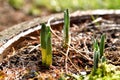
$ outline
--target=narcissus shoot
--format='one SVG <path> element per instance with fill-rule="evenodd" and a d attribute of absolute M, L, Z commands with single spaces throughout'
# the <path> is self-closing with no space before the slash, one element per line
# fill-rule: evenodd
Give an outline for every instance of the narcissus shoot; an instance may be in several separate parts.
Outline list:
<path fill-rule="evenodd" d="M 95 40 L 93 45 L 94 51 L 94 63 L 93 61 L 94 64 L 93 69 L 94 69 L 93 73 L 95 74 L 96 71 L 98 67 L 99 57 L 100 59 L 100 54 L 99 49 L 98 42 L 99 41 Z"/>
<path fill-rule="evenodd" d="M 95 40 L 93 45 L 94 51 L 94 65 L 93 68 L 94 66 L 93 70 L 94 68 L 93 73 L 94 75 L 97 70 L 98 66 L 98 65 L 101 61 L 101 63 L 105 62 L 105 56 L 103 55 L 104 51 L 105 39 L 105 35 L 102 35 L 101 38 L 100 45 L 99 47 L 98 42 L 99 41 Z"/>
<path fill-rule="evenodd" d="M 70 29 L 70 21 L 69 12 L 67 8 L 64 12 L 64 21 L 63 34 L 63 47 L 67 48 L 70 42 L 70 32 L 69 27 Z"/>
<path fill-rule="evenodd" d="M 100 58 L 103 56 L 105 44 L 105 35 L 103 35 L 101 36 L 100 49 Z"/>
<path fill-rule="evenodd" d="M 46 26 L 43 22 L 41 30 L 41 39 L 40 37 L 41 41 L 41 46 L 42 60 L 42 64 L 47 67 L 49 67 L 52 63 L 52 49 L 51 36 L 50 25 L 48 25 Z"/>

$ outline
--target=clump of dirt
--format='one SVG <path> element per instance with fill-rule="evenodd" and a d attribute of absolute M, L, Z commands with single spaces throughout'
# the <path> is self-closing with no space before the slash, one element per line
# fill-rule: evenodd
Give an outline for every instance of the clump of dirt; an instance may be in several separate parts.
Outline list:
<path fill-rule="evenodd" d="M 93 42 L 96 37 L 100 43 L 100 38 L 103 33 L 106 34 L 105 51 L 105 55 L 107 59 L 107 62 L 115 65 L 119 66 L 120 62 L 120 58 L 119 60 L 120 54 L 120 33 L 118 28 L 114 28 L 113 26 L 109 26 L 109 24 L 114 24 L 112 23 L 106 24 L 104 21 L 100 22 L 97 23 L 100 25 L 92 24 L 91 25 L 91 21 L 87 21 L 83 23 L 73 24 L 72 25 L 71 29 L 70 27 L 71 37 L 71 43 L 69 47 L 69 52 L 67 57 L 66 54 L 66 48 L 65 50 L 62 46 L 62 30 L 53 30 L 55 34 L 59 36 L 55 36 L 53 33 L 52 36 L 52 42 L 53 50 L 52 48 L 53 56 L 53 62 L 49 69 L 44 66 L 42 66 L 41 60 L 41 56 L 40 45 L 39 47 L 35 47 L 40 44 L 39 36 L 39 32 L 38 34 L 35 38 L 35 36 L 27 36 L 23 42 L 18 45 L 18 49 L 17 50 L 13 48 L 12 52 L 10 53 L 13 55 L 9 55 L 7 59 L 2 62 L 0 66 L 1 70 L 1 74 L 2 72 L 7 78 L 15 80 L 15 79 L 22 80 L 34 79 L 35 80 L 42 79 L 46 79 L 48 78 L 52 80 L 55 79 L 59 79 L 62 74 L 80 74 L 80 72 L 85 71 L 89 73 L 91 71 L 93 64 Z M 103 24 L 104 22 L 104 26 Z"/>

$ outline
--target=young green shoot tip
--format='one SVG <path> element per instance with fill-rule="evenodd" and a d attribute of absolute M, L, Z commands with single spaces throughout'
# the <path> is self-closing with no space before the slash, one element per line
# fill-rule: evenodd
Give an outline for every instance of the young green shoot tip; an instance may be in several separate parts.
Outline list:
<path fill-rule="evenodd" d="M 51 36 L 50 25 L 46 25 L 45 23 L 42 24 L 41 33 L 41 37 L 40 35 L 41 39 L 40 37 L 41 41 L 41 46 L 42 60 L 42 64 L 47 67 L 50 67 L 48 66 L 52 65 L 52 49 Z"/>
<path fill-rule="evenodd" d="M 70 29 L 70 23 L 69 10 L 67 8 L 64 12 L 64 21 L 63 34 L 63 47 L 67 48 L 69 46 L 70 42 L 70 32 L 69 27 Z"/>
<path fill-rule="evenodd" d="M 93 68 L 94 66 L 93 70 L 94 68 L 93 73 L 94 75 L 97 70 L 99 62 L 101 62 L 102 63 L 106 61 L 105 57 L 103 53 L 104 53 L 105 40 L 105 36 L 104 33 L 101 37 L 100 45 L 99 47 L 98 42 L 99 41 L 95 40 L 93 45 L 94 51 L 94 58 L 93 56 L 94 60 L 94 65 Z"/>

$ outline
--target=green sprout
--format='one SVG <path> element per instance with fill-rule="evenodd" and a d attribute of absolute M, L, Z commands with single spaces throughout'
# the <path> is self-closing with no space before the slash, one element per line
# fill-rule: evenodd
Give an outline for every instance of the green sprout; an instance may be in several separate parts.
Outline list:
<path fill-rule="evenodd" d="M 41 30 L 41 46 L 42 60 L 42 64 L 47 67 L 49 67 L 52 63 L 52 49 L 51 36 L 50 25 L 46 26 L 43 22 Z"/>
<path fill-rule="evenodd" d="M 94 63 L 93 61 L 94 64 L 93 69 L 94 69 L 93 73 L 95 73 L 98 67 L 98 63 L 100 55 L 99 50 L 98 42 L 99 41 L 95 40 L 93 45 L 94 49 Z"/>
<path fill-rule="evenodd" d="M 63 47 L 67 48 L 70 42 L 70 29 L 69 31 L 70 25 L 70 23 L 69 12 L 67 8 L 64 12 L 64 22 L 63 35 L 64 38 L 63 43 Z"/>
<path fill-rule="evenodd" d="M 99 62 L 103 62 L 101 63 L 105 62 L 105 56 L 103 55 L 104 51 L 105 41 L 105 35 L 102 35 L 101 38 L 100 46 L 99 47 L 98 42 L 99 41 L 95 40 L 93 45 L 94 51 L 94 65 L 93 68 L 94 66 L 93 70 L 94 68 L 93 73 L 94 75 L 97 70 Z"/>
<path fill-rule="evenodd" d="M 103 35 L 101 36 L 100 49 L 100 58 L 103 56 L 105 44 L 105 35 Z"/>

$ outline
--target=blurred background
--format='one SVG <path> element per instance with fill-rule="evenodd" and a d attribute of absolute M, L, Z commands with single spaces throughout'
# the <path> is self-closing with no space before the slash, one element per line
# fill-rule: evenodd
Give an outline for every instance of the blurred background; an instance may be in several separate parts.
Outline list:
<path fill-rule="evenodd" d="M 72 12 L 78 10 L 87 10 L 104 9 L 119 9 L 120 7 L 120 0 L 0 0 L 0 31 L 1 31 L 9 27 L 24 21 L 30 20 L 37 17 L 45 16 L 56 13 L 62 12 L 67 8 Z"/>

